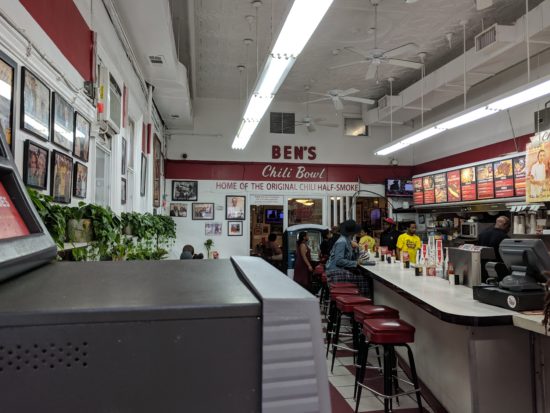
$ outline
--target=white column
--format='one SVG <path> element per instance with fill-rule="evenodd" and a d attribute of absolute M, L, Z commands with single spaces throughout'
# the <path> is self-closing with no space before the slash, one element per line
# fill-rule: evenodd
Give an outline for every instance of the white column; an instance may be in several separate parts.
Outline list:
<path fill-rule="evenodd" d="M 340 198 L 340 211 L 339 218 L 340 218 L 339 222 L 343 222 L 345 219 L 345 198 L 346 197 L 342 196 Z"/>
<path fill-rule="evenodd" d="M 338 221 L 337 206 L 337 198 L 335 195 L 332 199 L 333 209 L 333 219 L 332 226 L 338 225 Z"/>

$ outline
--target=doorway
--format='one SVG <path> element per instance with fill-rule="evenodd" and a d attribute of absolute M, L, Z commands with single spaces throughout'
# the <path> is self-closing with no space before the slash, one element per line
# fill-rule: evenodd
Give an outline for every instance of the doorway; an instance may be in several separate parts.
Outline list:
<path fill-rule="evenodd" d="M 277 237 L 275 242 L 279 245 L 282 245 L 282 241 L 284 217 L 284 205 L 251 205 L 250 209 L 251 222 L 250 233 L 250 249 L 253 255 L 261 255 L 262 246 L 267 243 L 267 239 L 270 233 L 274 233 Z"/>

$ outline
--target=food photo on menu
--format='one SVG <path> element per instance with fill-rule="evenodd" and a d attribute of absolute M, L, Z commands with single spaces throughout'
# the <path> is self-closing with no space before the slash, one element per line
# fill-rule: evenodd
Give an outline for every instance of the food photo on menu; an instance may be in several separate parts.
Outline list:
<path fill-rule="evenodd" d="M 490 199 L 494 198 L 494 186 L 493 165 L 490 163 L 486 164 L 476 166 L 477 178 L 477 199 Z"/>
<path fill-rule="evenodd" d="M 512 159 L 508 159 L 500 161 L 494 163 L 494 174 L 495 194 L 496 198 L 505 198 L 514 196 L 513 164 Z"/>
<path fill-rule="evenodd" d="M 447 182 L 448 202 L 457 202 L 461 201 L 461 178 L 459 169 L 454 171 L 447 172 Z"/>
<path fill-rule="evenodd" d="M 477 199 L 476 190 L 476 171 L 475 167 L 469 167 L 461 169 L 461 185 L 462 201 L 471 201 Z"/>
<path fill-rule="evenodd" d="M 424 200 L 425 204 L 431 204 L 435 203 L 434 182 L 433 176 L 425 176 L 424 178 L 423 176 Z"/>
<path fill-rule="evenodd" d="M 422 178 L 416 178 L 414 179 L 413 180 L 413 185 L 414 191 L 413 200 L 415 205 L 420 205 L 424 203 L 424 195 L 422 183 Z"/>
<path fill-rule="evenodd" d="M 526 159 L 522 156 L 523 157 L 514 158 L 513 162 L 514 168 L 514 182 L 515 196 L 526 196 Z"/>
<path fill-rule="evenodd" d="M 447 202 L 447 188 L 446 173 L 442 173 L 434 175 L 435 197 L 436 203 L 443 203 Z"/>

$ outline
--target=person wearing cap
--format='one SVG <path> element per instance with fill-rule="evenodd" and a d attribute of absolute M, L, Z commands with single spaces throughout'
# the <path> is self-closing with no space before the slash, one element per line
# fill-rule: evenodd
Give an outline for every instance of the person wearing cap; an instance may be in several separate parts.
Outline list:
<path fill-rule="evenodd" d="M 396 229 L 396 225 L 395 221 L 391 218 L 384 218 L 384 229 L 380 236 L 380 241 L 379 245 L 387 247 L 391 251 L 396 251 L 397 241 L 400 234 L 398 230 Z"/>
<path fill-rule="evenodd" d="M 369 279 L 364 275 L 352 272 L 358 267 L 364 263 L 363 259 L 359 259 L 360 253 L 359 247 L 357 243 L 353 241 L 354 236 L 361 231 L 361 226 L 353 220 L 347 220 L 340 225 L 340 236 L 334 245 L 330 253 L 330 256 L 325 268 L 327 277 L 330 282 L 340 282 L 344 281 L 356 283 L 359 290 L 364 296 L 369 296 Z"/>

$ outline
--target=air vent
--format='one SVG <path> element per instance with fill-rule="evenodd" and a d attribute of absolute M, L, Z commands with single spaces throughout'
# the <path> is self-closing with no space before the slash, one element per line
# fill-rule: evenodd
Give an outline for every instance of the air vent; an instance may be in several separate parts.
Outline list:
<path fill-rule="evenodd" d="M 164 56 L 160 55 L 150 55 L 149 58 L 151 64 L 160 65 L 164 64 Z"/>
<path fill-rule="evenodd" d="M 295 113 L 270 112 L 270 133 L 283 134 L 295 134 Z"/>
<path fill-rule="evenodd" d="M 501 48 L 507 44 L 509 44 L 515 40 L 515 30 L 513 26 L 506 26 L 494 24 L 476 36 L 475 41 L 476 52 L 492 52 L 496 49 Z"/>
<path fill-rule="evenodd" d="M 378 108 L 381 109 L 382 109 L 388 106 L 388 96 L 384 96 L 378 100 Z"/>
<path fill-rule="evenodd" d="M 74 368 L 84 368 L 88 367 L 89 359 L 89 342 L 67 342 L 59 343 L 49 342 L 47 343 L 20 344 L 14 345 L 4 345 L 0 344 L 0 375 L 22 371 L 49 370 L 63 368 L 67 369 Z"/>

